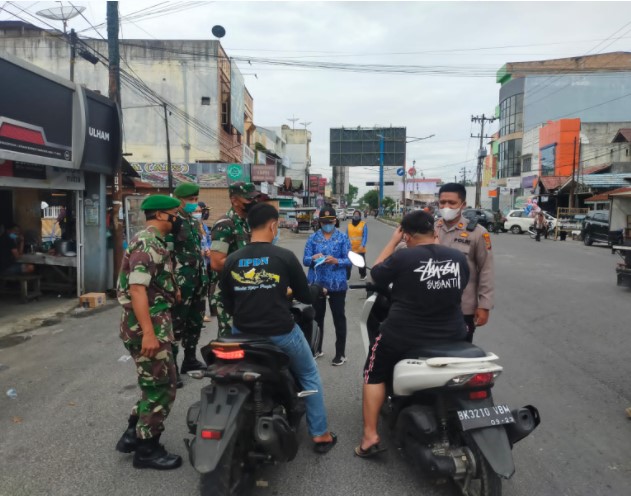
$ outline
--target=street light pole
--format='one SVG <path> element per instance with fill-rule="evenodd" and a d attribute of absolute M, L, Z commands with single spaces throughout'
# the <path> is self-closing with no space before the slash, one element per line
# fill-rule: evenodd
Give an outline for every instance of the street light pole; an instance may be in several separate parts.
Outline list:
<path fill-rule="evenodd" d="M 380 215 L 383 202 L 384 197 L 383 193 L 384 189 L 384 158 L 385 140 L 383 135 L 377 135 L 380 139 L 380 149 L 379 172 L 379 186 L 378 209 Z"/>
<path fill-rule="evenodd" d="M 169 129 L 168 122 L 168 118 L 167 103 L 163 102 L 164 115 L 166 135 L 167 166 L 168 188 L 170 196 L 173 192 L 173 180 L 171 159 L 170 150 Z"/>

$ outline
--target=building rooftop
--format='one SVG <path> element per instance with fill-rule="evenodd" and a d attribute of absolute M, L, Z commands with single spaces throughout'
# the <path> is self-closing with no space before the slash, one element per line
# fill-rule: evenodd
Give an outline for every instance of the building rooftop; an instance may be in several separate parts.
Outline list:
<path fill-rule="evenodd" d="M 623 188 L 618 188 L 611 190 L 606 191 L 593 196 L 586 199 L 584 203 L 592 203 L 608 201 L 610 195 L 616 195 L 622 193 L 631 193 L 631 187 L 621 187 Z"/>

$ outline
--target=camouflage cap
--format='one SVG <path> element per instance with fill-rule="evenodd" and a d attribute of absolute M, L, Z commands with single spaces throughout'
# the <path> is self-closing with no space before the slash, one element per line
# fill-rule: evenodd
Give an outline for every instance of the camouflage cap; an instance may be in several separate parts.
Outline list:
<path fill-rule="evenodd" d="M 229 186 L 229 192 L 230 196 L 241 196 L 248 199 L 253 199 L 259 196 L 261 192 L 256 190 L 254 184 L 249 182 L 244 182 L 240 181 L 234 183 Z"/>
<path fill-rule="evenodd" d="M 153 195 L 146 198 L 142 203 L 140 208 L 144 211 L 149 210 L 168 210 L 180 207 L 180 201 L 175 198 L 170 197 L 165 195 Z"/>
<path fill-rule="evenodd" d="M 174 191 L 174 195 L 178 198 L 185 198 L 198 195 L 199 193 L 199 185 L 189 182 L 183 182 L 176 187 Z"/>

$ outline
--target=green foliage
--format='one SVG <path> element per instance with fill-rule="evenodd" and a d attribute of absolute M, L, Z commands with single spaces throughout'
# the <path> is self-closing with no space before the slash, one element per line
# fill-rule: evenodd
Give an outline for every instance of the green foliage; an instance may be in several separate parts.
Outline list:
<path fill-rule="evenodd" d="M 396 202 L 390 197 L 384 197 L 382 202 L 382 206 L 386 209 L 393 208 L 396 206 Z"/>
<path fill-rule="evenodd" d="M 357 196 L 359 191 L 358 187 L 355 186 L 351 184 L 349 184 L 349 192 L 346 196 L 347 205 L 351 205 Z"/>
<path fill-rule="evenodd" d="M 379 199 L 378 191 L 374 190 L 370 190 L 365 194 L 363 196 L 360 200 L 360 204 L 367 205 L 371 209 L 377 209 L 378 205 Z"/>

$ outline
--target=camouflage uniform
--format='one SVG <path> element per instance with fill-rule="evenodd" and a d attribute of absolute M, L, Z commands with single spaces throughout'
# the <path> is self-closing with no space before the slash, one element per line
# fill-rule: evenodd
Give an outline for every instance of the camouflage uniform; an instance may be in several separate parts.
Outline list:
<path fill-rule="evenodd" d="M 232 207 L 226 215 L 219 219 L 214 225 L 211 231 L 211 250 L 219 252 L 228 255 L 245 246 L 250 242 L 251 232 L 246 220 L 239 217 Z M 217 308 L 218 331 L 219 336 L 227 336 L 231 335 L 232 323 L 232 318 L 226 311 L 221 296 L 221 291 L 217 285 L 211 299 L 211 304 Z M 214 284 L 218 280 L 218 275 L 214 270 L 212 276 Z"/>
<path fill-rule="evenodd" d="M 178 216 L 183 220 L 182 226 L 175 239 L 170 234 L 167 239 L 173 246 L 172 256 L 174 260 L 176 281 L 181 291 L 181 302 L 176 304 L 172 311 L 174 335 L 176 342 L 180 340 L 185 351 L 194 354 L 199 340 L 205 313 L 205 297 L 207 296 L 208 278 L 205 261 L 201 249 L 201 224 L 189 215 L 178 212 Z M 174 347 L 174 354 L 177 358 L 177 343 Z"/>
<path fill-rule="evenodd" d="M 138 417 L 136 433 L 139 439 L 147 439 L 159 436 L 164 429 L 163 423 L 170 411 L 176 397 L 176 370 L 172 351 L 173 331 L 170 311 L 175 301 L 176 285 L 169 252 L 166 243 L 157 229 L 150 227 L 139 232 L 129 244 L 124 255 L 119 276 L 117 292 L 118 299 L 123 307 L 120 329 L 120 337 L 135 362 L 142 396 L 132 410 L 132 417 Z M 142 331 L 132 307 L 130 288 L 131 283 L 146 286 L 151 319 L 156 337 L 161 345 L 155 357 L 149 358 L 141 355 L 142 341 Z"/>

